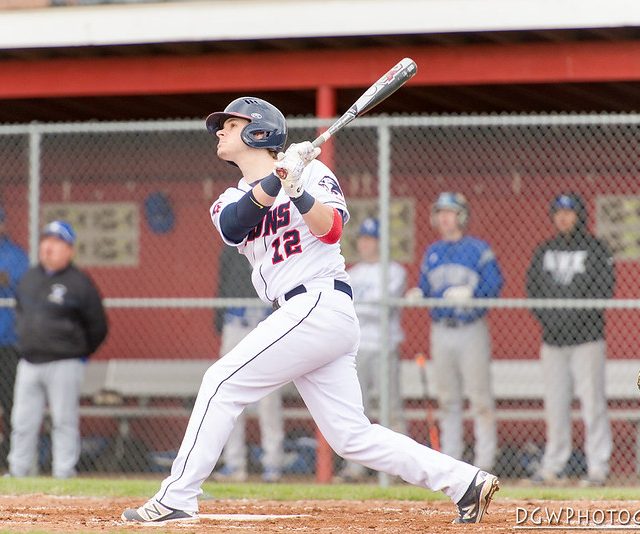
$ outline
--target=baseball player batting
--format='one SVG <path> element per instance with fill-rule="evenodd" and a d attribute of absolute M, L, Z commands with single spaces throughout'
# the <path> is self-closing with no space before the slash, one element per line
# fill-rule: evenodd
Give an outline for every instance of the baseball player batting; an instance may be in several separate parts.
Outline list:
<path fill-rule="evenodd" d="M 156 495 L 138 509 L 124 510 L 122 520 L 135 523 L 160 523 L 197 520 L 200 488 L 214 468 L 236 420 L 245 407 L 292 380 L 322 433 L 336 452 L 344 458 L 401 478 L 412 484 L 445 493 L 458 505 L 457 523 L 479 523 L 499 485 L 497 477 L 419 444 L 407 436 L 370 422 L 365 415 L 355 361 L 360 333 L 339 240 L 349 214 L 343 193 L 333 172 L 316 158 L 321 151 L 308 142 L 292 145 L 283 153 L 288 129 L 283 114 L 266 100 L 244 96 L 231 102 L 224 111 L 211 114 L 206 120 L 207 130 L 218 137 L 217 156 L 239 168 L 243 176 L 237 186 L 226 190 L 211 206 L 210 216 L 223 241 L 245 255 L 253 267 L 252 281 L 260 298 L 276 310 L 205 373 L 178 455 Z"/>

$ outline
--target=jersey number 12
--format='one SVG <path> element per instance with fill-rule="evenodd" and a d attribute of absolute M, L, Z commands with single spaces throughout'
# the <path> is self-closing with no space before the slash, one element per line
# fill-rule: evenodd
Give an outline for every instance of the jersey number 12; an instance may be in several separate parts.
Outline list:
<path fill-rule="evenodd" d="M 282 242 L 280 238 L 281 237 L 275 238 L 271 245 L 274 249 L 274 253 L 272 258 L 272 262 L 274 265 L 283 261 L 292 255 L 301 253 L 302 249 L 300 242 L 300 235 L 298 230 L 289 230 L 282 235 Z M 281 244 L 283 250 L 284 256 L 280 253 Z"/>

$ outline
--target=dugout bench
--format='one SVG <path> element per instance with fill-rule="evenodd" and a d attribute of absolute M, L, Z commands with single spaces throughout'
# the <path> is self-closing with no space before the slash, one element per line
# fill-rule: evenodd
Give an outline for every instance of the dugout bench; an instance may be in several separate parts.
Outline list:
<path fill-rule="evenodd" d="M 213 361 L 205 359 L 152 360 L 148 359 L 116 359 L 104 361 L 89 361 L 82 390 L 83 402 L 80 409 L 81 417 L 114 418 L 117 422 L 116 455 L 124 453 L 124 444 L 130 433 L 131 420 L 142 418 L 188 417 L 203 376 Z M 498 421 L 511 421 L 544 420 L 542 400 L 544 379 L 539 360 L 523 359 L 492 360 L 492 376 L 497 407 Z M 640 398 L 636 382 L 640 365 L 639 359 L 608 359 L 606 366 L 606 389 L 610 407 L 610 420 L 630 422 L 636 426 L 636 472 L 640 475 L 640 409 L 634 406 Z M 421 370 L 412 360 L 402 360 L 400 372 L 404 401 L 433 400 L 433 389 L 429 380 L 431 369 L 430 361 L 426 365 L 426 382 L 420 374 Z M 311 419 L 308 410 L 303 406 L 284 407 L 285 419 Z M 405 408 L 405 417 L 409 420 L 425 420 L 424 406 Z M 105 391 L 114 394 L 124 402 L 108 404 L 97 404 L 92 401 Z M 293 384 L 288 384 L 283 393 L 287 398 L 299 398 Z M 170 406 L 154 404 L 159 400 L 178 401 Z M 572 415 L 574 419 L 580 418 L 580 410 L 574 409 Z M 526 407 L 528 401 L 534 407 Z M 372 413 L 374 419 L 378 414 Z"/>

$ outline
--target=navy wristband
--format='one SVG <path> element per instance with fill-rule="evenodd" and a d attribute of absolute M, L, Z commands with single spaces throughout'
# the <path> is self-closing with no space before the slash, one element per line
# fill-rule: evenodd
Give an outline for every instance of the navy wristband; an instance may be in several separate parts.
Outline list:
<path fill-rule="evenodd" d="M 306 191 L 304 191 L 300 196 L 294 199 L 291 199 L 293 203 L 296 207 L 301 215 L 303 215 L 310 211 L 313 206 L 315 202 L 315 198 Z"/>
<path fill-rule="evenodd" d="M 264 192 L 275 199 L 280 191 L 282 186 L 281 181 L 274 173 L 272 173 L 261 180 L 260 184 Z"/>

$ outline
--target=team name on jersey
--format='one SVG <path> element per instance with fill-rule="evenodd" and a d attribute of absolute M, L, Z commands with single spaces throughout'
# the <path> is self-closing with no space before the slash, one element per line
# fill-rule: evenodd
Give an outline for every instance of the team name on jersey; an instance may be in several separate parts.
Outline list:
<path fill-rule="evenodd" d="M 567 285 L 571 284 L 575 275 L 586 273 L 586 262 L 589 251 L 583 250 L 570 251 L 558 250 L 547 250 L 544 255 L 543 260 L 543 269 L 551 274 L 552 278 L 559 284 L 563 285 Z"/>
<path fill-rule="evenodd" d="M 290 202 L 286 202 L 275 207 L 268 211 L 260 223 L 255 228 L 251 230 L 247 237 L 247 243 L 261 237 L 266 237 L 270 235 L 275 235 L 279 229 L 287 226 L 291 223 Z"/>

